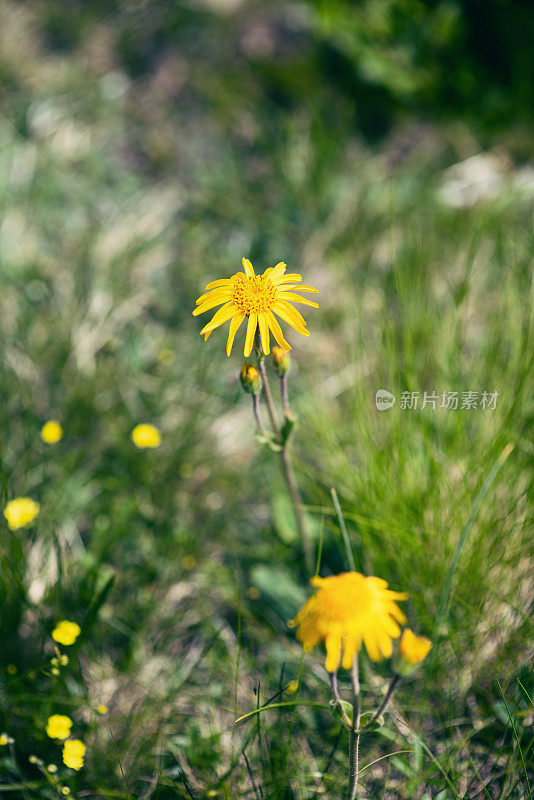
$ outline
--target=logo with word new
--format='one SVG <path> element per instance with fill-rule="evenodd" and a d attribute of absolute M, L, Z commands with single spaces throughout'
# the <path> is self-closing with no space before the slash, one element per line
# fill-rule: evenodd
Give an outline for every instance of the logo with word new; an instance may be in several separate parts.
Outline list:
<path fill-rule="evenodd" d="M 395 403 L 396 399 L 394 395 L 390 392 L 384 389 L 379 389 L 376 393 L 375 398 L 375 402 L 377 410 L 381 411 L 385 411 L 391 409 Z"/>

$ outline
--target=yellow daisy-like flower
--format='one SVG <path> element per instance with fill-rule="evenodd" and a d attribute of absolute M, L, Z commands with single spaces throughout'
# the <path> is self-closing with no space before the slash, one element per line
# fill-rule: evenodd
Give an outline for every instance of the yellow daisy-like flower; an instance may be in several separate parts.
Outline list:
<path fill-rule="evenodd" d="M 376 661 L 392 655 L 392 639 L 398 637 L 401 631 L 398 623 L 405 623 L 405 617 L 395 601 L 406 599 L 408 594 L 389 590 L 387 582 L 379 577 L 368 577 L 356 572 L 348 572 L 327 578 L 313 577 L 310 583 L 319 590 L 308 599 L 295 618 L 289 622 L 290 626 L 298 625 L 297 636 L 305 650 L 311 650 L 321 641 L 325 641 L 326 651 L 325 669 L 329 672 L 335 672 L 341 664 L 346 669 L 350 669 L 355 655 L 363 643 L 371 660 Z"/>
<path fill-rule="evenodd" d="M 62 740 L 67 739 L 70 735 L 73 722 L 68 716 L 55 714 L 49 717 L 47 721 L 46 732 L 50 738 Z"/>
<path fill-rule="evenodd" d="M 56 420 L 48 420 L 43 426 L 40 433 L 41 439 L 48 444 L 54 444 L 61 440 L 63 433 L 62 425 Z"/>
<path fill-rule="evenodd" d="M 238 272 L 228 279 L 216 280 L 206 286 L 206 292 L 197 299 L 197 308 L 192 312 L 195 316 L 222 305 L 210 321 L 201 331 L 201 335 L 208 339 L 212 331 L 231 319 L 226 350 L 229 357 L 236 333 L 244 319 L 248 317 L 244 356 L 248 357 L 252 350 L 256 331 L 259 326 L 262 349 L 265 354 L 270 353 L 270 331 L 280 346 L 287 351 L 292 347 L 285 341 L 281 328 L 275 314 L 304 336 L 308 336 L 305 319 L 290 303 L 299 303 L 318 308 L 318 304 L 302 297 L 293 291 L 318 293 L 318 289 L 308 286 L 298 285 L 302 278 L 298 273 L 286 273 L 286 264 L 282 262 L 265 270 L 262 275 L 256 275 L 250 260 L 242 258 L 244 273 Z"/>
<path fill-rule="evenodd" d="M 406 667 L 410 671 L 425 659 L 432 647 L 432 643 L 428 638 L 416 635 L 409 628 L 405 628 L 400 639 L 398 658 L 400 671 L 406 671 Z M 404 665 L 399 663 L 404 661 Z"/>
<path fill-rule="evenodd" d="M 81 628 L 77 623 L 65 620 L 59 622 L 51 634 L 53 639 L 60 644 L 67 646 L 74 644 L 74 643 L 81 632 Z"/>
<path fill-rule="evenodd" d="M 8 503 L 3 512 L 7 520 L 8 526 L 12 531 L 27 526 L 33 521 L 40 511 L 40 504 L 28 497 L 20 497 L 14 499 Z"/>
<path fill-rule="evenodd" d="M 64 764 L 68 767 L 75 770 L 79 770 L 83 767 L 85 752 L 86 754 L 86 747 L 80 739 L 72 739 L 65 742 L 62 753 Z"/>
<path fill-rule="evenodd" d="M 161 443 L 161 435 L 159 430 L 154 426 L 150 424 L 139 424 L 132 430 L 131 437 L 132 440 L 137 447 L 141 449 L 146 448 L 157 448 Z"/>

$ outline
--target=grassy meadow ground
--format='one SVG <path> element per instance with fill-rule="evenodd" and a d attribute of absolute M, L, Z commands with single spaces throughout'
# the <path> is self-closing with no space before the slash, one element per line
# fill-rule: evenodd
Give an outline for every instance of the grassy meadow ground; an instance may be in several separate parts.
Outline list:
<path fill-rule="evenodd" d="M 291 403 L 300 418 L 292 453 L 325 576 L 348 568 L 330 491 L 336 488 L 359 569 L 411 594 L 405 609 L 414 630 L 433 637 L 435 647 L 419 672 L 402 683 L 384 727 L 363 741 L 360 797 L 521 800 L 532 797 L 534 738 L 532 468 L 533 459 L 532 174 L 503 148 L 482 155 L 476 136 L 463 122 L 415 123 L 407 116 L 372 145 L 353 131 L 345 104 L 323 84 L 303 103 L 288 104 L 269 89 L 294 40 L 265 56 L 266 25 L 182 6 L 184 40 L 153 52 L 140 41 L 160 42 L 133 3 L 106 25 L 80 5 L 4 2 L 0 11 L 0 74 L 1 500 L 27 495 L 41 503 L 41 513 L 29 528 L 0 531 L 0 729 L 15 741 L 0 747 L 0 793 L 6 798 L 60 798 L 64 785 L 78 798 L 248 798 L 275 800 L 342 797 L 347 778 L 346 736 L 328 709 L 330 694 L 321 651 L 304 656 L 287 623 L 311 591 L 276 455 L 256 441 L 249 401 L 238 385 L 243 333 L 228 360 L 221 330 L 204 343 L 191 309 L 207 282 L 236 272 L 244 255 L 260 269 L 282 260 L 320 290 L 320 309 L 306 314 L 311 336 L 292 334 Z M 402 409 L 402 392 L 499 392 L 495 409 Z M 45 734 L 46 719 L 53 713 L 68 714 L 87 747 L 86 765 L 78 773 L 61 766 L 61 748 Z M 51 630 L 59 619 L 76 620 L 83 629 L 58 677 L 50 673 Z M 362 658 L 365 709 L 381 695 L 392 672 L 387 661 L 374 669 Z M 139 422 L 155 423 L 163 434 L 158 450 L 138 450 L 129 435 Z M 235 726 L 233 720 L 274 698 L 322 704 L 271 709 Z M 53 447 L 40 441 L 40 426 L 52 417 L 61 421 L 65 437 Z M 390 411 L 377 412 L 374 393 L 384 387 L 398 398 Z M 50 774 L 29 756 L 59 766 Z M 450 166 L 478 154 L 479 159 L 452 171 Z"/>

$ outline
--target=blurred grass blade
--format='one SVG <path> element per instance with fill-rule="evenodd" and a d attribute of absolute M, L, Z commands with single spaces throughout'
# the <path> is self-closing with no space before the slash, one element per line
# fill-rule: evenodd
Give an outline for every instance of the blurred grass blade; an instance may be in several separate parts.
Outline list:
<path fill-rule="evenodd" d="M 445 580 L 440 599 L 432 638 L 434 642 L 440 635 L 448 613 L 452 585 L 462 552 L 477 515 L 498 473 L 515 446 L 509 442 L 500 454 L 483 483 L 473 503 L 469 516 L 457 542 Z"/>

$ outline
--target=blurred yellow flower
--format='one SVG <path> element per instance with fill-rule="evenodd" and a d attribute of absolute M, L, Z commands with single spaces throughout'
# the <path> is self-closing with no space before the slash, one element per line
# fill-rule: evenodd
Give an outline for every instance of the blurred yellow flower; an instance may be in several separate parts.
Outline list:
<path fill-rule="evenodd" d="M 302 297 L 292 290 L 315 293 L 319 291 L 312 287 L 298 284 L 302 279 L 301 275 L 296 273 L 286 274 L 286 264 L 282 262 L 265 270 L 262 275 L 256 275 L 250 260 L 242 258 L 244 273 L 238 272 L 228 279 L 216 280 L 206 286 L 206 292 L 197 299 L 197 308 L 192 312 L 195 316 L 222 305 L 210 321 L 201 331 L 201 335 L 208 339 L 212 331 L 231 319 L 226 350 L 229 357 L 236 333 L 244 319 L 248 317 L 244 356 L 248 357 L 252 351 L 256 330 L 259 325 L 262 350 L 267 355 L 270 351 L 270 330 L 280 346 L 287 351 L 292 347 L 285 341 L 282 331 L 274 313 L 300 333 L 308 337 L 306 322 L 298 310 L 293 307 L 289 301 L 318 308 L 318 304 Z"/>
<path fill-rule="evenodd" d="M 27 526 L 33 521 L 40 511 L 40 504 L 28 497 L 20 497 L 14 499 L 8 503 L 3 512 L 7 520 L 8 526 L 11 530 L 15 530 L 19 528 Z"/>
<path fill-rule="evenodd" d="M 63 748 L 63 761 L 66 766 L 75 770 L 80 770 L 83 766 L 83 762 L 86 750 L 86 748 L 82 741 L 78 739 L 74 739 L 65 741 Z"/>
<path fill-rule="evenodd" d="M 73 723 L 71 719 L 67 716 L 55 714 L 49 717 L 47 722 L 46 731 L 47 734 L 50 738 L 62 740 L 69 738 Z"/>
<path fill-rule="evenodd" d="M 157 448 L 161 442 L 161 435 L 159 430 L 155 426 L 148 424 L 138 424 L 133 430 L 131 434 L 131 439 L 138 448 Z"/>
<path fill-rule="evenodd" d="M 97 713 L 101 715 L 104 715 L 108 713 L 108 708 L 106 705 L 102 704 L 96 708 Z"/>
<path fill-rule="evenodd" d="M 77 623 L 65 620 L 59 622 L 52 632 L 52 638 L 58 643 L 66 646 L 71 645 L 74 643 L 81 632 L 81 628 Z"/>
<path fill-rule="evenodd" d="M 400 673 L 409 674 L 413 669 L 416 666 L 424 660 L 432 647 L 432 643 L 428 638 L 416 635 L 407 627 L 403 632 L 400 642 L 397 662 L 397 667 Z"/>
<path fill-rule="evenodd" d="M 55 444 L 63 437 L 63 430 L 61 424 L 56 420 L 50 420 L 45 423 L 42 428 L 40 434 L 43 441 L 48 444 Z"/>
<path fill-rule="evenodd" d="M 399 623 L 405 623 L 405 617 L 395 601 L 406 599 L 408 594 L 389 590 L 387 582 L 379 577 L 368 577 L 356 572 L 347 572 L 326 578 L 315 577 L 311 579 L 312 585 L 318 587 L 318 591 L 308 599 L 295 618 L 289 622 L 290 626 L 298 625 L 297 636 L 305 650 L 311 650 L 321 641 L 325 641 L 326 651 L 325 669 L 329 672 L 335 672 L 341 664 L 346 669 L 350 669 L 355 655 L 363 643 L 371 660 L 376 661 L 392 655 L 392 639 L 400 635 Z"/>
<path fill-rule="evenodd" d="M 3 733 L 1 734 L 0 735 L 0 746 L 4 746 L 8 744 L 8 738 L 7 734 Z"/>

